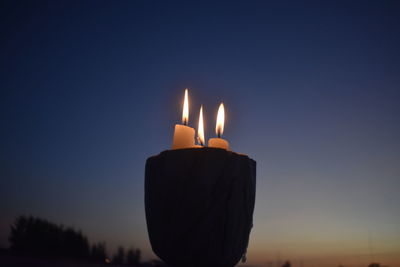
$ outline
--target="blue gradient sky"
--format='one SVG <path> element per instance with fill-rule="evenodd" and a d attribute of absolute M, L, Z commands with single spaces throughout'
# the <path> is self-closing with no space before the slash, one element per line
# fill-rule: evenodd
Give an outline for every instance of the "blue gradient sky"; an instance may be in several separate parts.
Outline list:
<path fill-rule="evenodd" d="M 374 259 L 392 266 L 400 266 L 400 140 L 400 48 L 400 4 L 395 1 L 297 1 L 183 2 L 149 1 L 29 2 L 10 1 L 1 3 L 0 84 L 0 120 L 2 125 L 0 133 L 0 246 L 6 247 L 9 225 L 18 214 L 30 214 L 82 229 L 92 241 L 106 241 L 111 252 L 119 245 L 142 247 L 146 258 L 152 258 L 145 225 L 143 195 L 144 166 L 146 158 L 170 147 L 174 124 L 180 121 L 183 90 L 189 87 L 191 100 L 191 125 L 196 126 L 200 104 L 204 104 L 206 138 L 213 137 L 216 113 L 219 101 L 224 101 L 227 113 L 224 137 L 229 140 L 234 151 L 248 154 L 258 162 L 255 220 L 249 251 L 250 264 L 264 265 L 271 261 L 290 258 L 296 266 L 337 266 L 340 262 L 348 266 L 364 266 L 371 260 L 370 243 Z"/>

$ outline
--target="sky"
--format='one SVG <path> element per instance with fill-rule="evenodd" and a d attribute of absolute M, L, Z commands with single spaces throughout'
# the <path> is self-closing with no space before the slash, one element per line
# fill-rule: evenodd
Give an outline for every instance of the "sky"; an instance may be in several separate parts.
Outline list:
<path fill-rule="evenodd" d="M 147 234 L 144 210 L 144 167 L 147 158 L 171 147 L 174 125 L 180 123 L 184 88 L 189 88 L 190 106 L 189 124 L 196 128 L 199 105 L 204 107 L 206 139 L 213 137 L 218 104 L 224 101 L 226 113 L 224 138 L 230 142 L 233 151 L 247 154 L 257 162 L 257 191 L 254 221 L 248 252 L 248 266 L 267 266 L 288 259 L 296 266 L 365 266 L 373 260 L 389 266 L 400 266 L 400 140 L 400 15 L 399 1 L 64 1 L 2 1 L 0 5 L 0 123 L 0 247 L 8 247 L 9 227 L 17 215 L 33 215 L 82 230 L 92 242 L 105 241 L 110 254 L 118 245 L 140 247 L 146 260 L 153 258 Z"/>

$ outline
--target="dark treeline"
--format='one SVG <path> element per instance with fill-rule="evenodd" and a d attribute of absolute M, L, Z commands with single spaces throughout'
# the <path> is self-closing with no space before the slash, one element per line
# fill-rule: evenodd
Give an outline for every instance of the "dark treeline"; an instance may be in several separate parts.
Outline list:
<path fill-rule="evenodd" d="M 11 251 L 12 251 L 18 254 L 43 257 L 57 257 L 75 259 L 87 259 L 90 255 L 90 249 L 88 239 L 79 231 L 77 231 L 72 228 L 64 228 L 64 226 L 55 224 L 43 219 L 33 217 L 19 216 L 11 227 L 11 230 L 9 238 Z"/>
<path fill-rule="evenodd" d="M 9 237 L 10 247 L 10 252 L 15 255 L 19 255 L 43 258 L 70 259 L 71 260 L 84 260 L 96 262 L 111 262 L 107 257 L 106 244 L 102 242 L 90 246 L 88 239 L 81 231 L 68 227 L 50 222 L 44 219 L 38 218 L 31 216 L 19 216 L 12 225 Z M 140 249 L 130 249 L 125 253 L 124 247 L 119 247 L 117 253 L 112 257 L 112 263 L 119 264 L 136 265 L 140 263 L 141 255 Z"/>
<path fill-rule="evenodd" d="M 128 253 L 125 253 L 125 251 L 123 247 L 121 245 L 118 249 L 117 253 L 113 256 L 112 262 L 116 264 L 121 264 L 136 265 L 140 263 L 141 253 L 142 252 L 138 249 L 131 249 L 126 252 Z"/>

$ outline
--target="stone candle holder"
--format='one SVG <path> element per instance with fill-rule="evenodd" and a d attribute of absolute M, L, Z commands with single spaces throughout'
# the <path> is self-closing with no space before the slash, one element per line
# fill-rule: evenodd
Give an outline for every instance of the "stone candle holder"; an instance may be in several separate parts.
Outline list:
<path fill-rule="evenodd" d="M 245 255 L 252 225 L 255 200 L 256 178 L 256 162 L 247 156 L 216 148 L 192 148 L 188 149 L 169 150 L 147 159 L 145 173 L 145 208 L 148 232 L 152 248 L 155 254 L 170 266 L 187 267 L 207 266 L 230 267 L 235 265 Z"/>

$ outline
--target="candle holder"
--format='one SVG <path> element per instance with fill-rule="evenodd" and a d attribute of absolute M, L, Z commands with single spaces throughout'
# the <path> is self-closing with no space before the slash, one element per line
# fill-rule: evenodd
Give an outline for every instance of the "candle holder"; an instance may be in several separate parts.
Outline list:
<path fill-rule="evenodd" d="M 148 232 L 152 248 L 155 254 L 170 266 L 177 266 L 194 267 L 201 266 L 230 267 L 235 265 L 245 255 L 252 226 L 255 200 L 256 176 L 256 162 L 247 156 L 216 148 L 191 148 L 189 149 L 169 150 L 147 159 L 145 173 L 145 207 Z"/>

